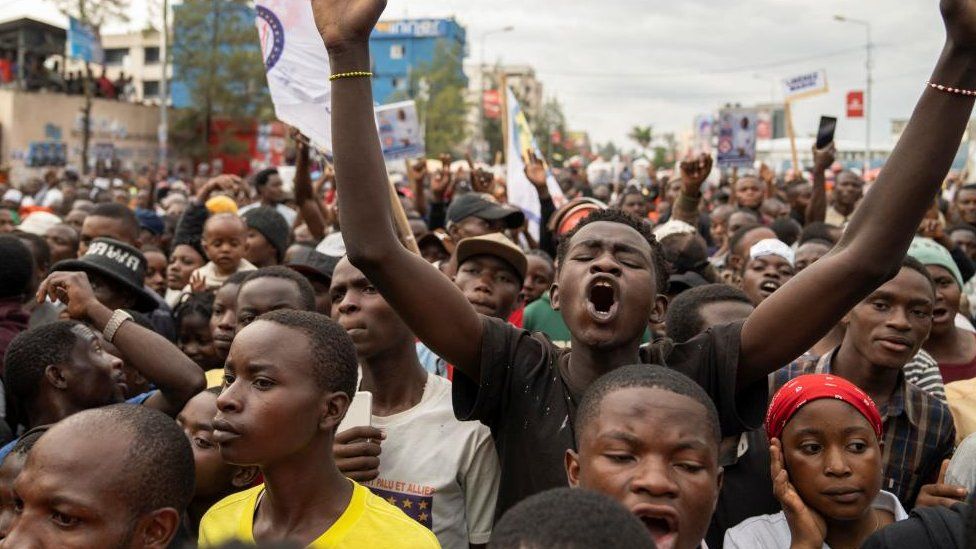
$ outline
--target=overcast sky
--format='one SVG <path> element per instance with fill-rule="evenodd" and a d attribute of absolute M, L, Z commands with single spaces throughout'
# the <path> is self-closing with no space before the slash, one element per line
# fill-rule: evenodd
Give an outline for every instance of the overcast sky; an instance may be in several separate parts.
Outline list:
<path fill-rule="evenodd" d="M 561 100 L 571 129 L 588 130 L 594 139 L 630 145 L 625 137 L 632 125 L 652 124 L 657 132 L 688 130 L 695 114 L 713 111 L 727 102 L 750 104 L 782 99 L 779 78 L 822 68 L 827 70 L 831 94 L 802 101 L 793 110 L 798 135 L 814 133 L 820 114 L 839 115 L 838 139 L 864 140 L 865 121 L 843 119 L 846 91 L 865 88 L 865 27 L 833 21 L 834 13 L 871 21 L 875 47 L 874 74 L 873 141 L 889 141 L 891 118 L 908 117 L 941 48 L 944 34 L 936 0 L 493 0 L 389 0 L 384 18 L 456 17 L 468 30 L 469 60 L 480 60 L 483 32 L 511 25 L 513 32 L 491 35 L 485 40 L 487 61 L 534 65 L 547 93 Z M 37 0 L 0 0 L 0 19 L 29 13 L 40 18 L 58 17 L 53 9 L 39 7 Z M 133 0 L 133 14 L 144 21 L 146 0 Z"/>

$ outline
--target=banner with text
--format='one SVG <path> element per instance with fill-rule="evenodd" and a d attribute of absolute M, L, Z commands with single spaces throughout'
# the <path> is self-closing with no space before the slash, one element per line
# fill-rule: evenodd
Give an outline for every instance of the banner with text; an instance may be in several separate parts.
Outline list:
<path fill-rule="evenodd" d="M 865 113 L 865 109 L 864 92 L 860 90 L 854 90 L 847 93 L 846 100 L 846 109 L 848 118 L 863 118 Z"/>
<path fill-rule="evenodd" d="M 825 69 L 806 73 L 789 78 L 783 80 L 783 89 L 784 97 L 789 101 L 820 94 L 825 93 L 829 91 Z"/>

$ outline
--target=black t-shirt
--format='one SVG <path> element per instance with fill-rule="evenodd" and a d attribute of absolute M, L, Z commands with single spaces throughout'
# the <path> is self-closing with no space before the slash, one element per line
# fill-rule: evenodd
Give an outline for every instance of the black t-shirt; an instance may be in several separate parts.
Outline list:
<path fill-rule="evenodd" d="M 526 331 L 494 318 L 482 317 L 481 380 L 478 384 L 456 369 L 453 383 L 453 406 L 458 420 L 479 420 L 491 429 L 500 461 L 502 475 L 495 515 L 500 516 L 509 508 L 525 498 L 548 489 L 567 486 L 564 464 L 565 451 L 576 446 L 573 433 L 573 424 L 581 395 L 572 393 L 566 383 L 565 374 L 570 351 L 558 348 L 543 334 Z M 687 375 L 701 385 L 712 398 L 718 410 L 723 436 L 730 436 L 756 428 L 761 424 L 766 407 L 768 387 L 765 378 L 737 396 L 735 386 L 742 322 L 713 328 L 683 344 L 671 345 L 669 341 L 657 342 L 642 351 L 642 362 L 664 364 Z"/>

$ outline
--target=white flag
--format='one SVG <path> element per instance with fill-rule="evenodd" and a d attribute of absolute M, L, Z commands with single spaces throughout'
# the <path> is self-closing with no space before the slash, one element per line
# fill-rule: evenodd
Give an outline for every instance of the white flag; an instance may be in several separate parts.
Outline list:
<path fill-rule="evenodd" d="M 331 85 L 329 79 L 330 71 L 328 55 L 321 37 L 315 25 L 311 4 L 308 0 L 256 0 L 256 21 L 269 87 L 277 118 L 283 122 L 297 128 L 310 139 L 315 146 L 326 152 L 331 151 Z"/>
<path fill-rule="evenodd" d="M 528 222 L 529 230 L 534 239 L 538 240 L 541 217 L 541 206 L 536 189 L 525 174 L 525 163 L 522 154 L 527 150 L 532 151 L 537 157 L 542 158 L 541 153 L 533 136 L 527 120 L 510 88 L 506 89 L 507 97 L 508 126 L 509 144 L 506 152 L 507 168 L 507 195 L 509 203 L 520 208 L 524 213 Z M 550 172 L 547 177 L 547 188 L 557 208 L 565 202 L 565 197 L 555 179 Z"/>

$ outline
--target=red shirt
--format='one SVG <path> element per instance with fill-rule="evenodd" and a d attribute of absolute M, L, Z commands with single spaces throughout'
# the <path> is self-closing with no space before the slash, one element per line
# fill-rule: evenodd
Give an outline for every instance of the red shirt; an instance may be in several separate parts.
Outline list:
<path fill-rule="evenodd" d="M 944 384 L 970 379 L 976 377 L 976 356 L 965 363 L 944 363 L 940 362 L 938 365 Z"/>

